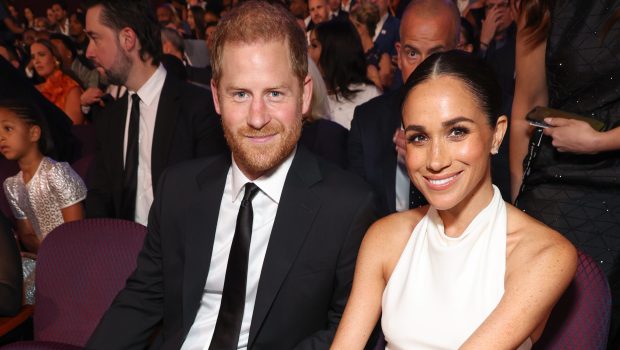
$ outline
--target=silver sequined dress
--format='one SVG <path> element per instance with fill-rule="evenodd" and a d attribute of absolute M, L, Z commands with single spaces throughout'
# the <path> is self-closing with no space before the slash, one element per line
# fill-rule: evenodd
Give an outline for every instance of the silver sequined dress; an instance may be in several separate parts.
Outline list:
<path fill-rule="evenodd" d="M 13 213 L 16 219 L 28 219 L 38 237 L 42 239 L 51 231 L 64 222 L 61 209 L 68 207 L 81 201 L 86 197 L 87 191 L 83 181 L 67 163 L 55 161 L 49 158 L 44 157 L 32 179 L 25 185 L 21 171 L 15 176 L 7 178 L 4 183 L 4 191 Z"/>
<path fill-rule="evenodd" d="M 83 181 L 66 162 L 61 163 L 45 157 L 41 162 L 34 176 L 26 185 L 23 181 L 23 176 L 21 170 L 17 175 L 7 178 L 4 183 L 4 191 L 13 213 L 16 219 L 28 219 L 38 237 L 42 239 L 51 231 L 64 222 L 61 210 L 83 200 L 87 193 L 86 187 Z M 24 303 L 29 304 L 34 304 L 35 285 L 34 286 L 36 261 L 29 258 L 22 258 L 24 293 Z"/>

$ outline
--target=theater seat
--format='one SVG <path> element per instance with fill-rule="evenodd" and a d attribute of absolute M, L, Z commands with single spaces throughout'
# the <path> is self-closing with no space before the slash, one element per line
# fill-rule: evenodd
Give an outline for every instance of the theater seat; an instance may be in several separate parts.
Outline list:
<path fill-rule="evenodd" d="M 63 224 L 48 234 L 38 251 L 36 274 L 36 287 L 34 313 L 34 342 L 18 342 L 2 347 L 3 350 L 16 349 L 74 349 L 84 346 L 92 332 L 118 292 L 124 285 L 127 278 L 135 268 L 137 255 L 142 246 L 146 231 L 145 227 L 134 222 L 112 219 L 89 219 Z"/>

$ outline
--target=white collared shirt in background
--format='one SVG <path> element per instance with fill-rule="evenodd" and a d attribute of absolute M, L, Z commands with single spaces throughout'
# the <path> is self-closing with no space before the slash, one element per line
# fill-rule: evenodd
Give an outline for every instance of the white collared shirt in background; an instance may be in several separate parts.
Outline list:
<path fill-rule="evenodd" d="M 373 42 L 375 42 L 381 33 L 383 29 L 383 25 L 384 25 L 389 15 L 389 12 L 386 12 L 386 14 L 380 18 L 380 19 L 376 26 L 375 34 L 373 38 Z"/>
<path fill-rule="evenodd" d="M 140 99 L 140 108 L 139 139 L 138 143 L 139 149 L 139 160 L 137 178 L 137 190 L 136 195 L 135 218 L 136 222 L 146 226 L 148 221 L 148 215 L 153 199 L 153 190 L 151 166 L 151 161 L 153 138 L 157 112 L 161 93 L 167 73 L 164 67 L 160 64 L 156 71 L 143 85 L 137 92 L 129 91 L 127 112 L 124 135 L 123 152 L 123 159 L 126 159 L 127 141 L 129 123 L 132 104 L 132 94 L 137 93 Z"/>

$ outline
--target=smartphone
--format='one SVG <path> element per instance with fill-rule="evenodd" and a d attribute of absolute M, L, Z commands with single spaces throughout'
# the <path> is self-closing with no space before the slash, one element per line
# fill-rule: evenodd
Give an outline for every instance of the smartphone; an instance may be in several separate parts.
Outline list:
<path fill-rule="evenodd" d="M 549 117 L 554 118 L 560 118 L 580 120 L 585 122 L 589 124 L 594 130 L 601 131 L 604 129 L 605 125 L 603 122 L 593 118 L 583 116 L 576 114 L 563 111 L 546 107 L 542 107 L 538 106 L 531 110 L 526 116 L 526 120 L 532 125 L 538 127 L 547 128 L 552 126 L 544 122 L 544 119 Z"/>

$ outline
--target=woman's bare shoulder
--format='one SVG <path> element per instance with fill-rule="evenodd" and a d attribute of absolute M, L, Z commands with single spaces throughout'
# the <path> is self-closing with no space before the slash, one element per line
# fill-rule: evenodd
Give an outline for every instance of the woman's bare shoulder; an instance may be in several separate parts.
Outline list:
<path fill-rule="evenodd" d="M 510 270 L 533 268 L 537 267 L 549 269 L 549 272 L 564 273 L 572 275 L 576 269 L 577 257 L 576 249 L 563 235 L 511 205 L 507 205 L 508 226 L 507 247 L 507 273 Z"/>

